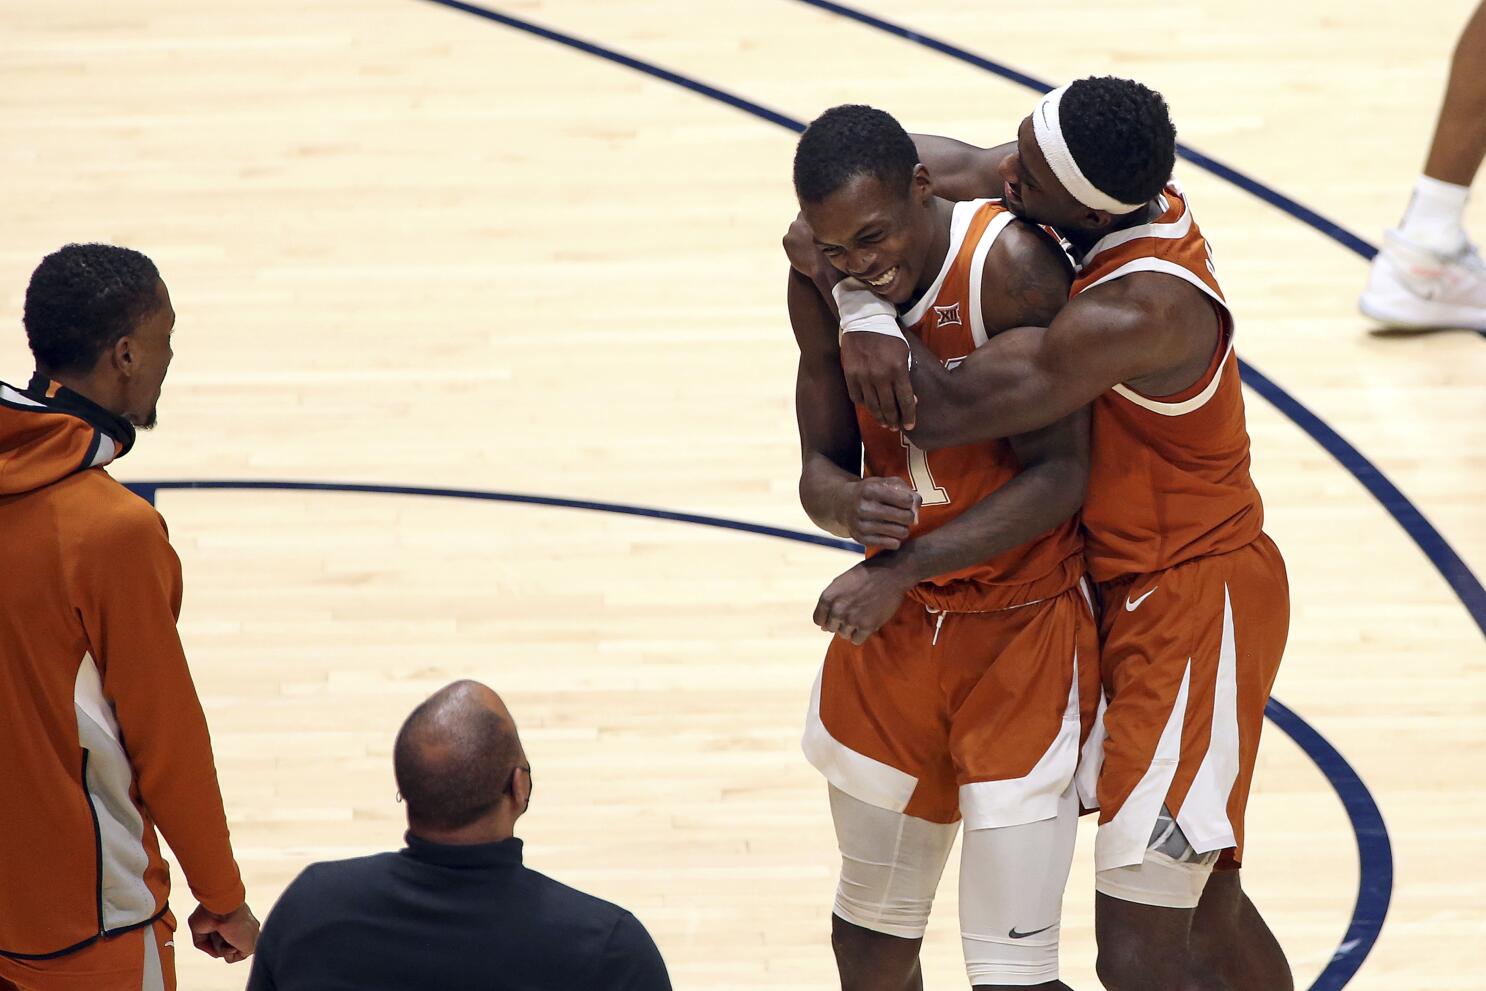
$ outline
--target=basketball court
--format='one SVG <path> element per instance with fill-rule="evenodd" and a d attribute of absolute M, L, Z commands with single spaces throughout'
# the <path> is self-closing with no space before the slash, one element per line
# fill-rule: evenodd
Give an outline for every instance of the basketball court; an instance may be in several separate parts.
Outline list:
<path fill-rule="evenodd" d="M 1486 884 L 1471 863 L 1486 830 L 1486 499 L 1486 338 L 1474 333 L 1376 334 L 1354 308 L 1371 247 L 1397 218 L 1426 149 L 1453 44 L 1474 0 L 1410 4 L 1308 0 L 1002 4 L 949 0 L 845 7 L 809 0 L 525 0 L 477 5 L 438 0 L 0 2 L 1 378 L 23 385 L 31 367 L 18 317 L 29 271 L 65 241 L 103 240 L 142 249 L 158 263 L 180 316 L 157 429 L 111 470 L 157 501 L 186 569 L 182 633 L 210 723 L 235 846 L 259 918 L 307 862 L 398 848 L 404 828 L 390 769 L 393 734 L 411 707 L 448 680 L 473 676 L 501 691 L 520 725 L 537 788 L 519 830 L 530 866 L 630 908 L 656 936 L 679 990 L 834 987 L 828 918 L 838 862 L 823 783 L 797 747 L 809 691 L 828 641 L 809 621 L 819 591 L 853 559 L 798 509 L 794 374 L 779 238 L 794 208 L 789 169 L 797 129 L 830 104 L 867 101 L 909 126 L 990 145 L 1010 138 L 1041 85 L 1104 72 L 1137 77 L 1165 93 L 1188 156 L 1178 165 L 1237 317 L 1257 481 L 1290 572 L 1294 620 L 1251 804 L 1245 883 L 1292 958 L 1298 987 L 1321 990 L 1486 989 Z M 1064 981 L 1094 990 L 1090 824 L 1087 820 L 1064 911 Z M 924 945 L 926 987 L 963 988 L 952 861 Z M 181 988 L 238 989 L 248 973 L 198 954 L 178 938 Z M 195 905 L 178 871 L 172 905 L 182 920 Z M 1486 206 L 1478 192 L 1469 226 L 1486 239 Z"/>

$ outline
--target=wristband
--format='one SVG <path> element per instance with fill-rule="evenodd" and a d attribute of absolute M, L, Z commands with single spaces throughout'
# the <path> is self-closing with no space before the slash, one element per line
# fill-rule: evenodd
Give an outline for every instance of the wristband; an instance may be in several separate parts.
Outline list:
<path fill-rule="evenodd" d="M 861 332 L 875 333 L 906 340 L 898 322 L 895 308 L 866 289 L 856 279 L 845 279 L 835 285 L 831 290 L 840 314 L 840 333 Z"/>

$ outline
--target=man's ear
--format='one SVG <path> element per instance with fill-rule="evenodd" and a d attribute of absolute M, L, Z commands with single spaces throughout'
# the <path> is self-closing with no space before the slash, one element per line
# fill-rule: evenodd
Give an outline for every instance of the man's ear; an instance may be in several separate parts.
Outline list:
<path fill-rule="evenodd" d="M 133 341 L 131 335 L 125 335 L 117 340 L 106 354 L 114 369 L 126 377 L 132 377 L 136 367 L 133 352 Z"/>
<path fill-rule="evenodd" d="M 1115 215 L 1103 210 L 1087 209 L 1084 215 L 1084 225 L 1086 229 L 1101 231 L 1110 227 L 1116 219 Z"/>
<path fill-rule="evenodd" d="M 924 164 L 920 163 L 915 166 L 911 181 L 911 190 L 916 202 L 920 206 L 925 206 L 930 203 L 935 195 L 931 177 Z"/>
<path fill-rule="evenodd" d="M 517 809 L 516 813 L 518 817 L 528 809 L 530 803 L 532 791 L 532 781 L 530 771 L 518 766 L 513 772 L 512 785 L 512 797 Z"/>

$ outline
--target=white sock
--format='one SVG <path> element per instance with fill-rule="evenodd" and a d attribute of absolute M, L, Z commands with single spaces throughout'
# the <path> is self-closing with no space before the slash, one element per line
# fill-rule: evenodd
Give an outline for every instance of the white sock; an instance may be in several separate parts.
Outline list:
<path fill-rule="evenodd" d="M 1466 246 L 1468 238 L 1463 226 L 1463 216 L 1469 193 L 1469 187 L 1445 182 L 1421 175 L 1416 182 L 1412 196 L 1399 229 L 1405 238 L 1425 248 L 1447 255 L 1455 254 Z"/>

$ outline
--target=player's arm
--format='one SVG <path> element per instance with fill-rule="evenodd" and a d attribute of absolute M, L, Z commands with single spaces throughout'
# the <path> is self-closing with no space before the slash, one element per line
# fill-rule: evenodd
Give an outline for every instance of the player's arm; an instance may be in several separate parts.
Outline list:
<path fill-rule="evenodd" d="M 906 593 L 918 582 L 978 564 L 1030 541 L 1072 517 L 1084 503 L 1089 470 L 1089 412 L 1086 407 L 1045 428 L 1010 440 L 1021 469 L 1009 482 L 943 526 L 905 542 L 899 550 L 878 554 L 838 577 L 821 595 L 814 618 L 818 626 L 861 644 L 897 612 Z"/>
<path fill-rule="evenodd" d="M 989 148 L 978 147 L 956 139 L 935 135 L 911 134 L 919 155 L 919 160 L 928 169 L 936 195 L 956 201 L 1001 197 L 1004 184 L 998 169 L 1001 162 L 1016 150 L 1016 140 Z"/>
<path fill-rule="evenodd" d="M 798 488 L 803 509 L 820 528 L 839 536 L 850 537 L 869 547 L 897 548 L 907 538 L 921 499 L 899 478 L 861 478 L 862 447 L 854 407 L 846 391 L 837 348 L 835 318 L 807 277 L 791 270 L 787 292 L 789 314 L 800 353 L 796 390 L 796 410 L 801 442 L 802 471 Z"/>
<path fill-rule="evenodd" d="M 124 510 L 97 516 L 69 550 L 68 565 L 77 610 L 91 651 L 99 669 L 104 703 L 110 705 L 124 741 L 138 793 L 174 852 L 200 907 L 190 917 L 194 942 L 206 951 L 234 962 L 252 953 L 259 926 L 245 903 L 245 892 L 232 850 L 206 722 L 176 628 L 182 594 L 181 567 L 158 516 L 146 507 L 131 505 Z"/>
<path fill-rule="evenodd" d="M 929 359 L 931 353 L 909 334 L 915 353 L 913 384 L 918 400 L 918 417 L 911 436 L 915 444 L 927 450 L 1032 432 L 1088 404 L 1115 385 L 1153 375 L 1190 359 L 1191 334 L 1181 315 L 1149 299 L 1137 299 L 1125 288 L 1114 285 L 1070 302 L 1046 327 L 1021 327 L 995 336 L 951 372 Z"/>
<path fill-rule="evenodd" d="M 881 554 L 843 574 L 825 590 L 817 606 L 816 624 L 861 643 L 893 615 L 906 593 L 916 582 L 977 564 L 1031 540 L 1071 517 L 1083 503 L 1088 477 L 1089 419 L 1087 409 L 1079 409 L 1050 425 L 1010 440 L 1021 470 L 1010 482 L 945 525 L 907 542 L 896 552 Z M 1061 250 L 1037 227 L 1015 221 L 999 235 L 984 264 L 980 304 L 988 334 L 1036 320 L 1050 321 L 1067 299 L 1071 274 Z M 941 368 L 933 353 L 921 353 L 919 361 Z"/>

